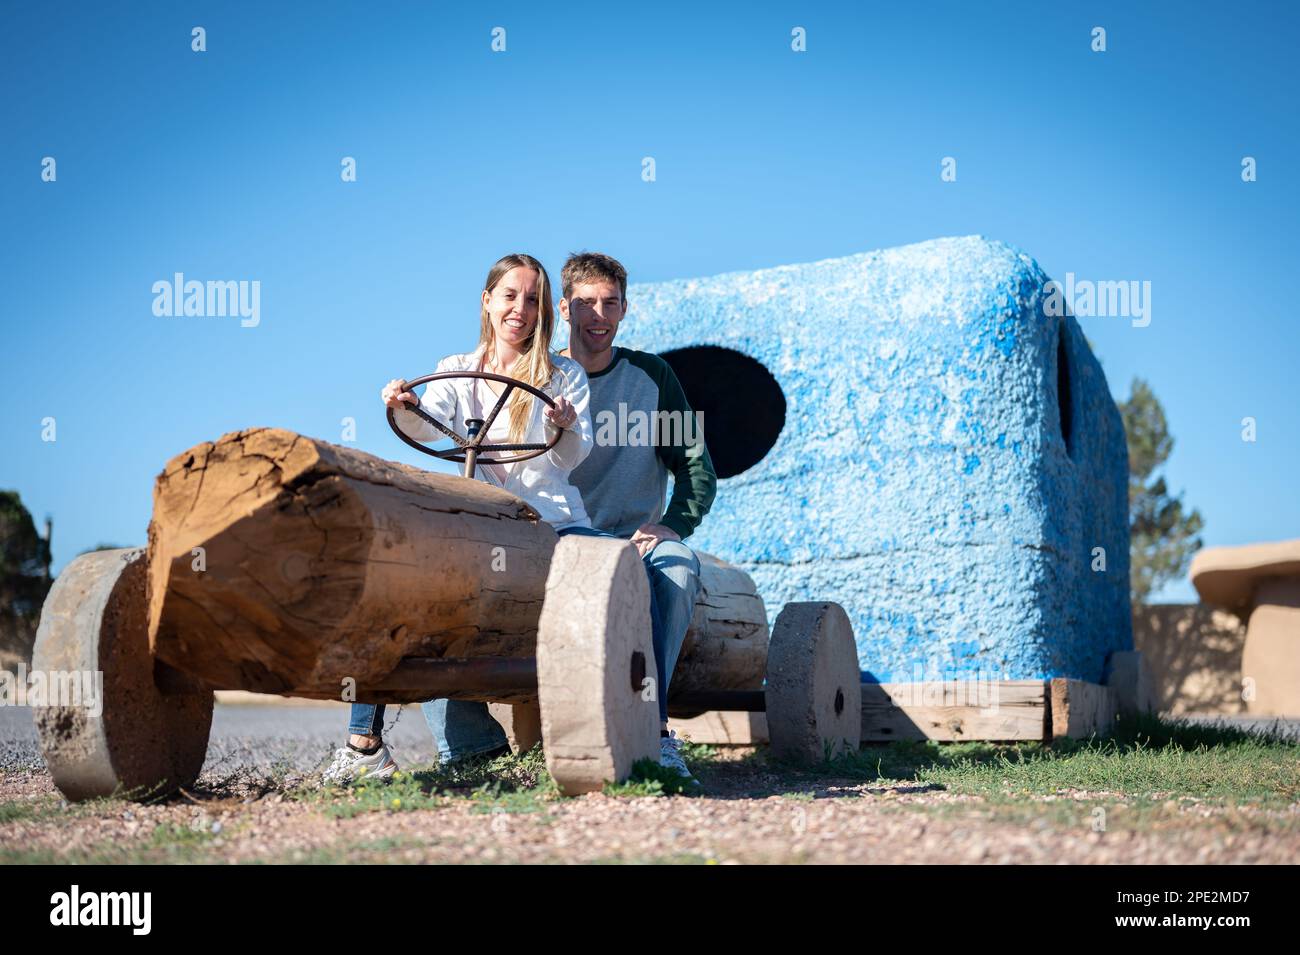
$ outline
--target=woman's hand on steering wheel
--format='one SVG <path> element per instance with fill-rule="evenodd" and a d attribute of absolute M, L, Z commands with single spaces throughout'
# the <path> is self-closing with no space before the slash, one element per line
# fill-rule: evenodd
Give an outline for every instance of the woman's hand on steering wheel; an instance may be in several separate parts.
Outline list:
<path fill-rule="evenodd" d="M 418 405 L 419 399 L 414 393 L 406 389 L 405 379 L 392 379 L 381 391 L 381 397 L 387 407 L 394 408 L 408 408 L 412 405 Z"/>
<path fill-rule="evenodd" d="M 545 407 L 544 411 L 546 418 L 560 429 L 569 429 L 577 422 L 577 413 L 572 403 L 562 396 L 557 396 L 553 407 Z"/>

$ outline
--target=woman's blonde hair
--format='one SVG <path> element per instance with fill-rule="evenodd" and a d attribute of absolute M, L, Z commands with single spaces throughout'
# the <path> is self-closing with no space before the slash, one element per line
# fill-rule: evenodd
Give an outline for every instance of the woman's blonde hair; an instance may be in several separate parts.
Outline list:
<path fill-rule="evenodd" d="M 490 294 L 507 272 L 518 267 L 536 270 L 539 278 L 537 321 L 528 339 L 523 343 L 520 356 L 506 374 L 541 389 L 549 385 L 556 370 L 549 351 L 555 322 L 549 276 L 541 263 L 531 255 L 516 253 L 503 256 L 491 267 L 483 289 Z M 507 444 L 521 443 L 530 418 L 534 396 L 516 387 L 507 406 L 509 425 Z M 487 355 L 493 353 L 495 335 L 486 305 L 481 308 L 480 322 L 481 326 L 479 344 Z"/>

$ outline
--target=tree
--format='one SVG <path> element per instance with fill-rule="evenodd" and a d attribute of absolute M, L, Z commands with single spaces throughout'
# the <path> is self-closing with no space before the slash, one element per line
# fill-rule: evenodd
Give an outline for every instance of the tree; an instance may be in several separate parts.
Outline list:
<path fill-rule="evenodd" d="M 51 584 L 48 573 L 50 558 L 49 541 L 38 534 L 31 516 L 15 491 L 0 491 L 0 655 L 11 654 L 23 660 L 29 660 L 42 604 Z"/>
<path fill-rule="evenodd" d="M 1154 476 L 1167 461 L 1174 447 L 1163 408 L 1147 383 L 1138 377 L 1132 381 L 1129 398 L 1119 405 L 1127 437 L 1129 461 L 1129 516 L 1131 536 L 1131 597 L 1135 607 L 1145 604 L 1152 593 L 1185 572 L 1193 555 L 1203 545 L 1199 536 L 1204 521 L 1197 510 L 1186 511 L 1180 495 L 1170 495 L 1163 476 Z"/>

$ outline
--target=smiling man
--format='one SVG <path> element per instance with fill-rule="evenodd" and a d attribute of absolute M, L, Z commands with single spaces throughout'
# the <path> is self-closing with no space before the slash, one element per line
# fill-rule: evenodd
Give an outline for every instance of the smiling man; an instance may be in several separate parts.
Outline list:
<path fill-rule="evenodd" d="M 716 475 L 698 422 L 670 365 L 656 355 L 613 345 L 626 309 L 627 270 L 609 255 L 585 252 L 571 255 L 563 266 L 560 313 L 570 326 L 569 347 L 560 354 L 576 359 L 586 370 L 590 388 L 589 410 L 597 435 L 590 455 L 568 478 L 580 493 L 594 529 L 633 541 L 646 564 L 652 591 L 653 638 L 658 678 L 657 692 L 661 726 L 661 763 L 691 779 L 680 753 L 680 742 L 667 729 L 667 692 L 699 590 L 699 559 L 684 542 L 707 514 L 716 493 Z M 668 497 L 669 476 L 673 479 L 672 496 Z"/>

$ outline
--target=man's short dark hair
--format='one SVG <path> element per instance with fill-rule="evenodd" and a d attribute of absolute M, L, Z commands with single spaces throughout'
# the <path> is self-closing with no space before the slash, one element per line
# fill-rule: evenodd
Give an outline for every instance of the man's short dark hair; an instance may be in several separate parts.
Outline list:
<path fill-rule="evenodd" d="M 587 283 L 604 280 L 616 283 L 619 288 L 622 301 L 626 302 L 627 272 L 623 265 L 611 256 L 595 252 L 580 252 L 570 254 L 563 266 L 561 274 L 562 282 L 562 297 L 568 300 L 575 284 Z"/>

